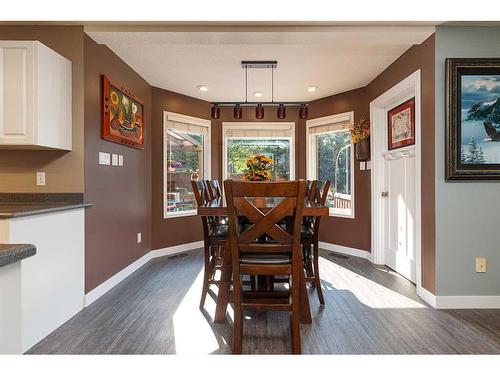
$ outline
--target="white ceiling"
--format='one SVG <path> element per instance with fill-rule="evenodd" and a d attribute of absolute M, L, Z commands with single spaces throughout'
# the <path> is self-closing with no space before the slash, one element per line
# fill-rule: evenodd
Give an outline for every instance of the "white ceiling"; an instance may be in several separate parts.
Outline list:
<path fill-rule="evenodd" d="M 367 84 L 414 44 L 419 44 L 434 32 L 434 26 L 336 26 L 332 27 L 299 28 L 267 28 L 261 31 L 244 30 L 232 31 L 228 29 L 211 31 L 187 30 L 148 31 L 127 29 L 123 31 L 99 29 L 85 32 L 97 42 L 106 45 L 145 79 L 151 85 L 209 101 L 245 101 L 245 71 L 241 67 L 241 60 L 278 60 L 274 75 L 274 101 L 308 101 L 361 87 Z M 261 101 L 271 101 L 271 80 L 270 69 L 253 69 L 248 71 L 248 101 L 255 101 L 252 92 L 261 91 L 265 94 Z M 318 86 L 317 92 L 309 93 L 305 88 L 310 85 Z M 208 85 L 208 92 L 199 92 L 197 85 Z M 112 77 L 113 72 L 106 72 Z"/>

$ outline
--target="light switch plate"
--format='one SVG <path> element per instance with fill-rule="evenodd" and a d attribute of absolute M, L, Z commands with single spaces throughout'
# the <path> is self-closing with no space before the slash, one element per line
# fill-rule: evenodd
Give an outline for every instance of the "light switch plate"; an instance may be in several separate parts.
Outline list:
<path fill-rule="evenodd" d="M 99 152 L 99 157 L 98 161 L 100 165 L 110 165 L 110 155 L 109 153 Z"/>
<path fill-rule="evenodd" d="M 365 170 L 366 168 L 366 163 L 363 161 L 361 161 L 360 164 L 360 170 Z"/>
<path fill-rule="evenodd" d="M 46 184 L 46 176 L 45 172 L 37 172 L 36 175 L 36 185 L 39 186 L 45 186 Z"/>
<path fill-rule="evenodd" d="M 123 160 L 124 162 L 123 157 L 123 156 L 124 155 L 120 154 L 118 156 L 118 166 L 123 166 Z"/>
<path fill-rule="evenodd" d="M 367 161 L 366 164 L 366 170 L 371 170 L 371 161 Z"/>
<path fill-rule="evenodd" d="M 142 241 L 142 233 L 140 232 L 138 233 L 137 234 L 137 243 L 141 243 Z"/>
<path fill-rule="evenodd" d="M 486 258 L 481 257 L 477 257 L 476 260 L 476 272 L 479 273 L 485 273 L 486 271 Z"/>
<path fill-rule="evenodd" d="M 118 154 L 112 154 L 112 165 L 114 166 L 118 166 Z"/>

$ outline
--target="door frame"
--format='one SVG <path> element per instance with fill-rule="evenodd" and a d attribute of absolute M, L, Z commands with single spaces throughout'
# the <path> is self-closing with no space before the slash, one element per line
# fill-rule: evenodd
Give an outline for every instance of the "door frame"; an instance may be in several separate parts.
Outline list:
<path fill-rule="evenodd" d="M 422 289 L 421 278 L 422 269 L 421 236 L 421 119 L 421 73 L 419 69 L 372 101 L 370 105 L 371 131 L 371 147 L 372 153 L 371 162 L 372 166 L 371 181 L 371 221 L 372 225 L 371 238 L 372 262 L 376 264 L 385 264 L 385 244 L 384 202 L 381 196 L 384 186 L 384 158 L 382 154 L 387 151 L 387 111 L 415 96 L 415 144 L 414 148 L 415 156 L 415 245 L 416 278 L 417 294 Z M 403 150 L 390 151 L 396 153 L 405 151 Z"/>

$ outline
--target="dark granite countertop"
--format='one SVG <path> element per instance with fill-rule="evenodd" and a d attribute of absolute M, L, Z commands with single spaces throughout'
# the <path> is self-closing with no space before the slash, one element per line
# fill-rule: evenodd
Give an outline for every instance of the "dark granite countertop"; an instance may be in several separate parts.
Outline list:
<path fill-rule="evenodd" d="M 13 263 L 20 261 L 36 254 L 36 246 L 29 244 L 0 244 L 0 267 Z"/>
<path fill-rule="evenodd" d="M 0 219 L 6 219 L 54 212 L 58 211 L 67 210 L 91 206 L 92 204 L 83 202 L 83 194 L 77 193 L 50 193 L 44 194 L 32 193 L 0 193 Z"/>

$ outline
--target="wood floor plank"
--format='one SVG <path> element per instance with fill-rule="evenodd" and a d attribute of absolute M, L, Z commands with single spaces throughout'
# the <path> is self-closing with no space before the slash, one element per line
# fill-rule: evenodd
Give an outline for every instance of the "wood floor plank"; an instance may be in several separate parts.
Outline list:
<path fill-rule="evenodd" d="M 385 267 L 375 266 L 366 260 L 354 257 L 335 256 L 321 250 L 320 266 L 326 306 L 320 307 L 314 289 L 309 290 L 313 320 L 312 325 L 301 325 L 302 353 L 310 354 L 500 354 L 500 310 L 436 310 L 426 305 L 417 295 L 413 284 Z M 208 296 L 204 312 L 198 309 L 202 280 L 203 252 L 196 250 L 183 257 L 154 259 L 90 306 L 74 317 L 30 350 L 28 354 L 155 354 L 198 353 L 231 353 L 232 322 L 214 324 L 215 301 Z M 289 353 L 290 343 L 288 314 L 277 312 L 250 312 L 245 315 L 243 349 L 244 353 L 275 354 Z"/>

